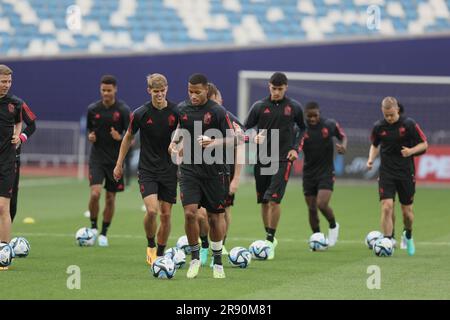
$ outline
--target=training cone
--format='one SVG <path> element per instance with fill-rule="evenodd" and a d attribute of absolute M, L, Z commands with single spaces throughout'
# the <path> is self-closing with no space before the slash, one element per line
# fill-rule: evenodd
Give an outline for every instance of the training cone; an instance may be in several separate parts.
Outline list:
<path fill-rule="evenodd" d="M 35 222 L 35 220 L 31 217 L 26 217 L 23 221 L 23 223 L 28 224 L 34 224 Z"/>

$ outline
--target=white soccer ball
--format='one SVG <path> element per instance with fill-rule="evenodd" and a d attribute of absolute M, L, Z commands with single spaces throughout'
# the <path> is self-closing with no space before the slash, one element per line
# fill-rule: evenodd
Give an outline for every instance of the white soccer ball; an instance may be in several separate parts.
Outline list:
<path fill-rule="evenodd" d="M 151 271 L 154 277 L 161 279 L 169 279 L 173 278 L 176 272 L 176 268 L 174 262 L 170 259 L 166 257 L 160 257 L 155 260 L 151 267 Z"/>
<path fill-rule="evenodd" d="M 75 236 L 77 244 L 80 246 L 93 246 L 95 243 L 96 237 L 94 233 L 91 228 L 84 227 L 82 228 L 81 228 L 77 231 Z"/>
<path fill-rule="evenodd" d="M 170 258 L 168 259 L 173 259 L 173 258 L 176 253 L 177 252 L 181 250 L 177 247 L 172 247 L 168 249 L 164 252 L 164 256 Z"/>
<path fill-rule="evenodd" d="M 6 267 L 10 265 L 14 256 L 13 250 L 9 244 L 7 243 L 0 243 L 0 267 Z"/>
<path fill-rule="evenodd" d="M 235 267 L 246 268 L 247 268 L 251 261 L 252 256 L 251 252 L 247 249 L 243 247 L 236 247 L 232 249 L 231 249 L 228 255 L 228 258 L 231 265 Z"/>
<path fill-rule="evenodd" d="M 179 238 L 176 244 L 176 247 L 179 249 L 183 250 L 186 255 L 190 255 L 191 253 L 191 248 L 190 246 L 186 235 L 184 235 Z"/>
<path fill-rule="evenodd" d="M 319 233 L 316 233 L 312 234 L 309 240 L 309 246 L 312 251 L 324 251 L 328 249 L 328 240 L 323 233 L 317 232 Z"/>
<path fill-rule="evenodd" d="M 174 263 L 176 268 L 179 269 L 183 267 L 186 263 L 186 256 L 184 251 L 182 250 L 178 250 L 173 257 L 172 260 Z"/>
<path fill-rule="evenodd" d="M 20 257 L 24 257 L 28 256 L 30 249 L 30 245 L 28 241 L 23 237 L 15 237 L 10 241 L 10 245 L 13 250 L 15 256 Z"/>
<path fill-rule="evenodd" d="M 373 246 L 373 250 L 376 256 L 383 257 L 387 257 L 392 256 L 392 255 L 394 251 L 394 247 L 392 241 L 388 238 L 381 238 L 376 241 Z"/>
<path fill-rule="evenodd" d="M 184 252 L 184 250 L 179 249 L 176 247 L 172 247 L 165 251 L 164 257 L 165 257 L 172 260 L 174 262 L 175 266 L 177 269 L 181 268 L 185 265 L 186 261 L 186 256 Z"/>
<path fill-rule="evenodd" d="M 365 242 L 369 249 L 372 250 L 374 245 L 377 240 L 383 238 L 384 236 L 381 232 L 377 231 L 370 231 L 366 237 Z"/>
<path fill-rule="evenodd" d="M 249 250 L 253 258 L 260 260 L 266 260 L 268 257 L 270 251 L 270 247 L 269 246 L 266 242 L 265 240 L 256 240 L 249 246 Z"/>

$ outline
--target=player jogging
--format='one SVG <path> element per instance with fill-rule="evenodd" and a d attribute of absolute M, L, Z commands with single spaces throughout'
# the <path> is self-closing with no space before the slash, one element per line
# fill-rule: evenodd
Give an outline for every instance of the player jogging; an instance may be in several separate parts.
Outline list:
<path fill-rule="evenodd" d="M 123 140 L 114 173 L 115 179 L 120 179 L 123 174 L 123 166 L 126 155 L 130 148 L 135 134 L 139 131 L 140 135 L 140 154 L 138 171 L 140 190 L 146 209 L 144 220 L 144 227 L 147 239 L 147 264 L 152 265 L 156 258 L 164 255 L 164 251 L 167 243 L 171 228 L 171 215 L 172 205 L 176 203 L 177 191 L 177 166 L 172 161 L 167 151 L 171 141 L 172 133 L 176 130 L 178 123 L 178 107 L 166 99 L 168 88 L 168 82 L 164 75 L 155 73 L 147 76 L 148 92 L 152 99 L 133 112 L 129 128 Z M 161 224 L 158 230 L 157 226 L 157 215 L 159 211 Z M 157 234 L 157 243 L 154 239 Z"/>
<path fill-rule="evenodd" d="M 127 130 L 129 122 L 129 107 L 122 101 L 116 100 L 117 86 L 117 79 L 109 74 L 102 77 L 100 86 L 101 100 L 91 104 L 88 108 L 87 117 L 87 123 L 88 139 L 92 143 L 92 147 L 89 162 L 89 167 L 90 195 L 89 206 L 91 225 L 95 235 L 97 236 L 97 223 L 102 184 L 105 180 L 106 197 L 101 234 L 98 238 L 98 245 L 104 247 L 108 246 L 107 232 L 112 220 L 114 214 L 116 193 L 124 190 L 124 185 L 123 180 L 116 181 L 113 176 L 113 170 L 117 160 L 122 139 L 122 134 Z"/>
<path fill-rule="evenodd" d="M 181 136 L 175 135 L 169 148 L 170 153 L 178 152 L 177 146 L 182 136 L 183 144 L 183 161 L 180 166 L 180 182 L 181 198 L 184 209 L 185 219 L 185 230 L 192 253 L 192 259 L 187 274 L 187 278 L 195 278 L 198 274 L 201 265 L 199 257 L 199 224 L 196 216 L 199 206 L 204 207 L 207 211 L 210 228 L 211 247 L 214 257 L 213 278 L 225 278 L 222 262 L 222 248 L 225 226 L 224 213 L 225 209 L 225 199 L 228 188 L 229 178 L 224 158 L 216 157 L 210 164 L 205 157 L 205 153 L 214 154 L 228 141 L 227 132 L 234 143 L 233 127 L 225 109 L 207 97 L 208 91 L 208 79 L 202 74 L 194 74 L 189 78 L 188 89 L 189 99 L 179 104 L 180 112 L 179 123 Z M 207 134 L 211 132 L 220 133 L 222 137 L 217 137 Z"/>
<path fill-rule="evenodd" d="M 426 137 L 419 126 L 412 118 L 406 117 L 400 114 L 400 109 L 397 100 L 393 97 L 387 97 L 383 99 L 381 108 L 384 118 L 376 122 L 372 130 L 371 138 L 372 142 L 369 153 L 367 164 L 368 169 L 372 169 L 375 158 L 380 154 L 381 158 L 379 177 L 379 195 L 381 203 L 381 227 L 385 237 L 392 239 L 393 229 L 394 228 L 392 219 L 395 194 L 398 193 L 400 203 L 403 215 L 404 229 L 402 236 L 406 239 L 407 251 L 408 255 L 412 256 L 415 252 L 415 247 L 412 235 L 412 227 L 414 218 L 413 205 L 415 190 L 415 172 L 413 160 L 413 156 L 424 152 L 428 146 Z"/>
<path fill-rule="evenodd" d="M 334 171 L 334 147 L 333 136 L 341 142 L 336 144 L 336 149 L 339 154 L 345 154 L 347 147 L 347 138 L 343 130 L 335 120 L 321 117 L 319 106 L 316 102 L 309 102 L 305 107 L 306 131 L 302 140 L 300 147 L 304 154 L 303 183 L 304 194 L 309 213 L 309 222 L 313 233 L 320 233 L 320 228 L 318 210 L 319 209 L 329 223 L 329 232 L 328 234 L 329 246 L 334 246 L 338 239 L 339 229 L 339 225 L 336 221 L 332 208 L 329 205 L 333 190 L 335 178 Z"/>
<path fill-rule="evenodd" d="M 274 259 L 277 242 L 275 235 L 281 214 L 281 209 L 280 204 L 284 195 L 289 178 L 292 164 L 298 157 L 297 151 L 305 129 L 303 117 L 303 112 L 300 103 L 286 96 L 288 85 L 288 80 L 285 74 L 276 71 L 271 77 L 269 81 L 269 86 L 270 96 L 254 103 L 243 126 L 248 129 L 255 128 L 259 130 L 267 130 L 266 142 L 267 150 L 271 151 L 271 145 L 278 143 L 279 151 L 277 154 L 268 154 L 270 161 L 268 164 L 263 162 L 259 151 L 257 163 L 254 168 L 254 173 L 256 184 L 257 198 L 257 202 L 261 204 L 261 208 L 262 218 L 266 233 L 266 241 L 270 248 L 268 260 Z M 263 171 L 271 166 L 276 168 L 275 173 L 271 174 L 267 174 Z M 272 133 L 279 133 L 279 141 L 271 141 Z M 296 138 L 294 126 L 296 123 L 300 131 Z"/>
<path fill-rule="evenodd" d="M 5 65 L 0 65 L 0 243 L 9 243 L 11 236 L 11 225 L 10 204 L 14 186 L 16 158 L 16 148 L 20 141 L 20 136 L 22 129 L 22 108 L 25 103 L 19 98 L 9 93 L 12 83 L 12 70 Z M 0 270 L 7 270 L 9 267 L 1 267 Z"/>

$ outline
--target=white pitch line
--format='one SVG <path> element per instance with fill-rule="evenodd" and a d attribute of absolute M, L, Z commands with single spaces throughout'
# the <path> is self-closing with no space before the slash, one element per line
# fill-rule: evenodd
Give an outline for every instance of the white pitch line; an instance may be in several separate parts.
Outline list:
<path fill-rule="evenodd" d="M 74 237 L 74 234 L 52 233 L 21 233 L 20 235 L 24 236 L 47 237 Z M 142 236 L 123 234 L 115 234 L 117 235 L 112 234 L 107 236 L 111 238 L 126 239 L 144 239 L 145 237 L 143 234 Z M 425 241 L 423 242 L 416 242 L 416 244 L 426 246 L 450 246 L 450 242 L 435 242 Z M 282 242 L 300 242 L 307 243 L 309 240 L 305 239 L 279 238 L 276 238 Z M 246 241 L 251 242 L 255 240 L 254 238 L 231 237 L 227 237 L 228 240 L 237 241 Z M 364 241 L 348 240 L 339 240 L 338 243 L 349 244 L 360 244 L 364 245 Z M 169 237 L 170 240 L 177 240 L 177 237 Z"/>
<path fill-rule="evenodd" d="M 72 178 L 57 178 L 53 179 L 49 178 L 51 179 L 29 179 L 21 181 L 20 182 L 20 186 L 21 188 L 26 187 L 37 187 L 48 186 L 61 185 L 74 184 L 78 182 L 78 181 Z"/>

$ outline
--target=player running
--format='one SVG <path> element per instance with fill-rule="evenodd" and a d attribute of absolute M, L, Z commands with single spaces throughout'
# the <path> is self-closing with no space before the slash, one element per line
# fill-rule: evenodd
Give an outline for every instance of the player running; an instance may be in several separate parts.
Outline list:
<path fill-rule="evenodd" d="M 123 174 L 123 164 L 136 132 L 140 131 L 140 154 L 138 171 L 140 190 L 146 209 L 144 220 L 144 227 L 147 239 L 147 264 L 152 265 L 156 258 L 164 255 L 171 228 L 171 215 L 172 205 L 176 203 L 177 191 L 177 166 L 172 161 L 167 151 L 171 141 L 172 133 L 176 130 L 179 118 L 177 105 L 166 100 L 168 89 L 168 82 L 164 75 L 155 73 L 147 77 L 148 91 L 152 99 L 133 112 L 129 128 L 123 140 L 114 173 L 115 179 L 120 179 Z M 160 211 L 160 225 L 157 229 L 157 215 Z M 157 243 L 154 239 L 157 234 Z"/>
<path fill-rule="evenodd" d="M 130 114 L 129 107 L 122 101 L 116 100 L 117 86 L 117 79 L 109 74 L 102 77 L 100 86 L 101 100 L 94 103 L 88 107 L 87 120 L 88 140 L 92 143 L 92 147 L 89 162 L 89 177 L 91 190 L 90 194 L 89 207 L 91 226 L 96 237 L 98 233 L 97 228 L 97 223 L 102 184 L 105 180 L 106 197 L 101 234 L 98 238 L 98 245 L 102 247 L 108 247 L 108 243 L 107 232 L 112 220 L 114 214 L 116 193 L 124 190 L 124 185 L 123 180 L 116 181 L 113 176 L 113 172 L 117 159 L 122 139 L 122 135 L 128 128 Z"/>
<path fill-rule="evenodd" d="M 21 99 L 9 93 L 12 83 L 12 75 L 13 71 L 5 65 L 0 65 L 0 243 L 9 243 L 11 236 L 11 225 L 10 204 L 14 186 L 16 158 L 16 148 L 20 142 L 20 136 L 22 129 L 22 111 L 25 104 Z M 8 270 L 8 267 L 1 267 L 0 270 Z"/>
<path fill-rule="evenodd" d="M 321 117 L 319 106 L 316 102 L 309 102 L 305 107 L 306 131 L 302 140 L 300 147 L 304 154 L 303 183 L 304 194 L 309 213 L 309 222 L 313 233 L 320 233 L 320 228 L 318 208 L 329 223 L 329 232 L 328 234 L 329 246 L 334 246 L 338 239 L 339 229 L 339 225 L 336 221 L 333 211 L 329 204 L 332 195 L 335 178 L 334 171 L 334 146 L 333 137 L 335 137 L 341 142 L 336 144 L 336 151 L 340 154 L 345 154 L 347 147 L 347 138 L 343 130 L 335 120 Z"/>
<path fill-rule="evenodd" d="M 228 255 L 228 252 L 225 247 L 225 244 L 231 220 L 231 208 L 234 204 L 234 196 L 239 186 L 241 173 L 243 165 L 243 160 L 239 161 L 238 160 L 244 152 L 242 143 L 238 145 L 234 145 L 227 149 L 228 154 L 234 156 L 234 160 L 229 165 L 229 170 L 230 180 L 229 189 L 226 196 L 225 203 L 225 233 L 223 241 L 222 255 Z M 202 208 L 200 208 L 198 214 L 200 226 L 200 236 L 201 242 L 200 255 L 200 259 L 202 266 L 207 264 L 209 245 L 207 236 L 209 232 L 209 228 L 206 211 Z M 223 106 L 223 101 L 221 93 L 213 83 L 208 83 L 208 98 Z M 243 133 L 243 126 L 235 116 L 230 112 L 227 113 L 231 120 L 235 129 Z M 214 263 L 214 259 L 213 258 L 209 267 L 213 267 Z"/>
<path fill-rule="evenodd" d="M 387 97 L 383 99 L 381 109 L 384 119 L 377 121 L 374 126 L 371 136 L 372 144 L 370 148 L 367 164 L 368 169 L 372 169 L 375 158 L 380 154 L 381 158 L 379 177 L 379 193 L 381 204 L 381 225 L 384 236 L 392 240 L 393 228 L 394 228 L 392 219 L 395 194 L 398 193 L 400 203 L 403 215 L 404 229 L 402 237 L 406 240 L 407 252 L 410 256 L 415 255 L 415 247 L 412 235 L 412 227 L 414 218 L 413 205 L 415 190 L 415 172 L 413 156 L 423 153 L 428 147 L 427 141 L 426 137 L 417 123 L 412 118 L 406 117 L 400 114 L 400 109 L 397 100 L 393 97 Z"/>
<path fill-rule="evenodd" d="M 266 233 L 266 242 L 271 248 L 268 259 L 271 260 L 275 258 L 275 250 L 277 243 L 275 236 L 281 213 L 281 209 L 280 205 L 288 182 L 292 164 L 298 157 L 297 151 L 302 137 L 305 130 L 305 126 L 303 118 L 303 112 L 300 103 L 286 96 L 288 85 L 288 80 L 285 74 L 276 71 L 271 77 L 269 81 L 269 86 L 270 96 L 254 103 L 244 124 L 246 129 L 256 128 L 259 130 L 267 130 L 266 140 L 264 142 L 270 152 L 272 144 L 278 143 L 280 151 L 276 154 L 268 154 L 269 163 L 265 163 L 259 150 L 257 162 L 254 168 L 254 174 L 256 183 L 257 199 L 257 203 L 261 203 L 261 208 L 262 218 Z M 275 173 L 269 174 L 265 173 L 270 166 L 275 166 Z M 279 132 L 279 141 L 272 141 L 271 135 Z M 299 129 L 299 133 L 296 136 L 294 127 L 296 123 Z"/>
<path fill-rule="evenodd" d="M 211 247 L 213 252 L 214 258 L 213 274 L 214 278 L 225 278 L 222 262 L 222 248 L 225 226 L 224 213 L 225 209 L 225 198 L 228 191 L 229 178 L 226 165 L 223 157 L 214 158 L 212 162 L 207 161 L 206 157 L 207 153 L 214 157 L 224 143 L 230 142 L 234 143 L 233 127 L 225 109 L 207 97 L 208 91 L 208 79 L 202 74 L 194 74 L 189 79 L 188 87 L 189 99 L 183 102 L 179 106 L 180 115 L 179 119 L 180 133 L 175 135 L 169 148 L 169 153 L 178 153 L 177 144 L 183 140 L 183 161 L 180 166 L 180 194 L 184 209 L 185 217 L 185 230 L 192 253 L 192 259 L 187 274 L 187 278 L 195 278 L 198 274 L 201 264 L 199 254 L 199 226 L 197 216 L 197 211 L 200 206 L 204 207 L 207 211 L 210 228 Z M 215 137 L 211 134 L 212 130 L 223 137 Z"/>

